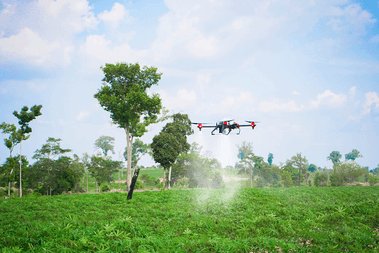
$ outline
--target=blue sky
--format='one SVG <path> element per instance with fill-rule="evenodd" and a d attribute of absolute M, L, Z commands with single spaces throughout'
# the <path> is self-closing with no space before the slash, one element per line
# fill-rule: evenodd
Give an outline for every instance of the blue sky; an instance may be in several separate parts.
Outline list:
<path fill-rule="evenodd" d="M 255 129 L 243 129 L 241 135 L 213 136 L 205 129 L 189 137 L 190 142 L 196 141 L 202 145 L 207 156 L 218 158 L 224 166 L 237 162 L 237 147 L 242 141 L 253 142 L 254 152 L 267 159 L 268 153 L 274 153 L 274 163 L 278 165 L 300 152 L 312 163 L 330 168 L 332 163 L 325 158 L 334 150 L 340 151 L 343 155 L 357 148 L 364 157 L 357 160 L 361 165 L 375 168 L 379 163 L 379 116 L 379 74 L 379 3 L 375 1 L 320 0 L 300 1 L 291 0 L 285 1 L 205 1 L 118 1 L 50 0 L 28 1 L 0 0 L 0 122 L 18 123 L 12 112 L 26 106 L 42 104 L 42 115 L 31 123 L 32 135 L 23 145 L 23 152 L 31 160 L 33 153 L 45 143 L 48 137 L 62 138 L 62 148 L 69 148 L 80 156 L 85 152 L 95 154 L 94 142 L 101 135 L 116 137 L 114 158 L 119 160 L 119 153 L 126 147 L 125 132 L 110 123 L 109 114 L 100 107 L 93 96 L 101 86 L 102 72 L 99 68 L 106 63 L 125 62 L 157 67 L 163 75 L 159 85 L 151 89 L 151 93 L 159 93 L 165 106 L 172 112 L 187 113 L 193 122 L 215 122 L 225 118 L 231 118 L 240 123 L 249 120 L 261 121 Z M 161 129 L 162 125 L 153 125 L 141 139 L 148 144 Z M 4 162 L 9 153 L 4 145 L 0 145 L 0 163 Z M 145 166 L 155 164 L 150 157 L 146 156 L 139 163 Z M 18 146 L 13 153 L 20 152 Z"/>

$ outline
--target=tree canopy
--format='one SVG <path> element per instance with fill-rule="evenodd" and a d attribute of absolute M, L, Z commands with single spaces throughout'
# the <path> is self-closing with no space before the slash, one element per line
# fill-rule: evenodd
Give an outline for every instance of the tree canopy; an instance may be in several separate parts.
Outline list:
<path fill-rule="evenodd" d="M 102 88 L 93 96 L 98 100 L 100 104 L 106 111 L 110 112 L 110 116 L 113 122 L 125 130 L 127 142 L 128 157 L 127 176 L 127 187 L 130 188 L 131 172 L 131 148 L 134 137 L 141 137 L 147 130 L 147 125 L 158 122 L 158 115 L 162 108 L 161 100 L 158 94 L 154 93 L 150 96 L 146 90 L 159 83 L 162 73 L 157 73 L 157 68 L 144 66 L 141 70 L 139 63 L 133 64 L 122 63 L 108 64 L 101 68 L 104 74 L 103 83 Z"/>
<path fill-rule="evenodd" d="M 96 150 L 97 149 L 101 148 L 104 155 L 105 156 L 107 156 L 108 152 L 109 151 L 110 151 L 114 154 L 115 154 L 114 149 L 114 143 L 115 139 L 114 137 L 106 136 L 102 135 L 96 140 L 94 144 Z"/>

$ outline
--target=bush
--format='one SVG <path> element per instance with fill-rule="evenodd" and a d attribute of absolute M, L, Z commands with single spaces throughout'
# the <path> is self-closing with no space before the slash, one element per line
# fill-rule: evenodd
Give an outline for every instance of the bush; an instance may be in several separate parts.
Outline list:
<path fill-rule="evenodd" d="M 342 186 L 346 180 L 343 175 L 337 172 L 336 172 L 331 175 L 330 174 L 330 178 L 331 186 L 337 187 L 335 186 Z"/>
<path fill-rule="evenodd" d="M 144 187 L 144 185 L 141 181 L 137 180 L 135 184 L 134 189 L 143 189 Z"/>
<path fill-rule="evenodd" d="M 101 192 L 106 192 L 110 190 L 109 186 L 106 184 L 104 185 L 102 185 L 101 188 Z"/>
<path fill-rule="evenodd" d="M 368 176 L 368 181 L 370 185 L 371 186 L 372 186 L 379 182 L 379 178 L 376 176 L 371 174 L 369 175 Z"/>
<path fill-rule="evenodd" d="M 326 187 L 328 183 L 328 178 L 327 174 L 324 173 L 316 172 L 314 179 L 314 185 L 317 187 Z"/>

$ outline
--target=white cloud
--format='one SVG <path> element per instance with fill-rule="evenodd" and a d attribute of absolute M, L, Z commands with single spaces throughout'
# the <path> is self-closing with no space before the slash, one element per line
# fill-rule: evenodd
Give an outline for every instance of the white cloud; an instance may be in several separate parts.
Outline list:
<path fill-rule="evenodd" d="M 371 111 L 372 106 L 375 104 L 375 105 L 374 109 L 379 108 L 379 98 L 376 92 L 369 92 L 365 94 L 366 99 L 362 106 L 363 110 L 362 114 L 365 115 L 365 114 L 369 114 Z"/>
<path fill-rule="evenodd" d="M 294 95 L 300 95 L 300 93 L 294 90 L 292 93 Z"/>
<path fill-rule="evenodd" d="M 343 94 L 336 94 L 330 91 L 331 90 L 326 90 L 324 93 L 320 94 L 317 95 L 317 100 L 311 100 L 310 103 L 312 108 L 318 108 L 321 106 L 336 107 L 340 107 L 344 105 L 347 100 L 347 96 Z"/>
<path fill-rule="evenodd" d="M 141 64 L 148 54 L 148 50 L 143 50 L 137 51 L 132 49 L 127 43 L 116 46 L 112 45 L 111 41 L 104 38 L 104 35 L 90 35 L 86 38 L 86 42 L 80 48 L 80 53 L 84 59 L 82 59 L 86 62 L 86 66 L 93 69 L 94 68 L 98 69 L 98 66 L 103 64 L 106 62 L 122 62 L 126 60 L 126 58 L 128 62 L 138 62 Z"/>
<path fill-rule="evenodd" d="M 112 11 L 105 11 L 101 13 L 98 15 L 98 19 L 103 21 L 111 26 L 113 29 L 116 28 L 121 21 L 127 19 L 124 17 L 128 16 L 128 10 L 125 10 L 125 9 L 124 5 L 121 4 L 116 2 L 113 6 L 111 10 Z"/>
<path fill-rule="evenodd" d="M 295 101 L 292 100 L 287 103 L 278 103 L 280 102 L 276 99 L 275 99 L 271 102 L 264 101 L 260 102 L 259 107 L 260 111 L 265 112 L 276 111 L 295 112 L 301 111 L 304 107 L 303 105 L 299 106 L 297 106 Z"/>
<path fill-rule="evenodd" d="M 49 57 L 51 52 L 60 48 L 60 43 L 58 42 L 49 43 L 41 39 L 36 33 L 26 27 L 21 30 L 19 34 L 11 36 L 7 38 L 0 39 L 0 48 L 3 54 L 8 55 L 7 59 L 13 56 L 32 59 L 34 63 L 41 64 Z"/>
<path fill-rule="evenodd" d="M 86 29 L 92 29 L 96 27 L 98 22 L 86 0 L 40 0 L 20 4 L 14 1 L 11 8 L 15 8 L 17 11 L 0 15 L 0 28 L 1 34 L 5 34 L 8 37 L 0 36 L 0 56 L 4 62 L 15 61 L 48 67 L 59 65 L 65 65 L 71 62 L 71 57 L 75 51 L 74 40 L 74 36 Z"/>
<path fill-rule="evenodd" d="M 186 107 L 195 103 L 197 98 L 196 96 L 196 92 L 192 90 L 193 91 L 189 91 L 186 89 L 179 89 L 177 92 L 176 96 L 174 97 L 169 96 L 166 91 L 162 90 L 158 91 L 162 99 L 162 104 L 164 104 L 166 108 L 170 110 L 181 109 L 185 109 Z"/>

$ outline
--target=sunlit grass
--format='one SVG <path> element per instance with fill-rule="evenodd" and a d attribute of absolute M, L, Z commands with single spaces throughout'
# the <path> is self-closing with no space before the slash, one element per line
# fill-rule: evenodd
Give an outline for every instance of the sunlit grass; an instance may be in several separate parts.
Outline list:
<path fill-rule="evenodd" d="M 95 251 L 114 252 L 266 252 L 288 251 L 293 248 L 295 252 L 371 252 L 379 249 L 379 187 L 302 188 L 252 189 L 238 189 L 231 194 L 231 189 L 204 190 L 198 189 L 182 191 L 177 190 L 153 192 L 135 192 L 131 201 L 126 200 L 126 194 L 118 193 L 31 197 L 0 200 L 0 247 L 3 252 L 42 252 L 47 249 L 53 252 Z"/>

